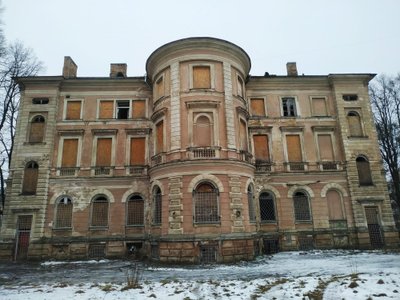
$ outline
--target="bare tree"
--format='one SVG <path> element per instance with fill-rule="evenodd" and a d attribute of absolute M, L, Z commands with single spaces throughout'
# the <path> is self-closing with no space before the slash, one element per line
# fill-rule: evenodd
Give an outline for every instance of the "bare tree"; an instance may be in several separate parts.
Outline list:
<path fill-rule="evenodd" d="M 19 106 L 19 89 L 14 77 L 35 76 L 43 68 L 42 64 L 36 57 L 31 49 L 26 47 L 20 42 L 16 42 L 6 47 L 4 55 L 0 57 L 0 164 L 1 168 L 0 177 L 0 196 L 2 200 L 2 206 L 4 206 L 5 192 L 5 179 L 8 175 L 8 171 L 14 145 L 15 129 Z"/>
<path fill-rule="evenodd" d="M 370 92 L 379 142 L 381 154 L 384 162 L 385 168 L 390 178 L 390 185 L 392 199 L 396 202 L 398 207 L 400 207 L 400 160 L 400 77 L 400 73 L 396 76 L 388 76 L 382 75 L 376 78 L 370 87 Z"/>

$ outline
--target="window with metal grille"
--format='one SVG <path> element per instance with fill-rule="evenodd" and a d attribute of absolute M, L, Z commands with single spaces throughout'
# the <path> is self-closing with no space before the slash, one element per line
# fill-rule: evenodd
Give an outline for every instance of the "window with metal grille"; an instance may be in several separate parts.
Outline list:
<path fill-rule="evenodd" d="M 107 227 L 108 225 L 108 212 L 109 206 L 108 199 L 104 196 L 98 196 L 93 200 L 92 204 L 91 217 L 91 226 L 94 227 Z"/>
<path fill-rule="evenodd" d="M 204 264 L 206 264 L 215 263 L 217 260 L 217 246 L 213 245 L 201 245 L 200 248 L 200 262 Z"/>
<path fill-rule="evenodd" d="M 282 98 L 282 110 L 283 116 L 288 117 L 293 117 L 297 116 L 297 114 L 295 98 L 291 97 L 286 97 Z"/>
<path fill-rule="evenodd" d="M 253 190 L 254 190 L 252 185 L 249 185 L 247 192 L 248 204 L 249 214 L 249 218 L 250 222 L 254 222 L 256 221 L 256 217 L 254 203 L 254 194 Z"/>
<path fill-rule="evenodd" d="M 295 221 L 311 221 L 311 216 L 308 196 L 303 192 L 296 192 L 293 197 L 294 207 Z"/>
<path fill-rule="evenodd" d="M 137 195 L 133 195 L 128 199 L 127 204 L 127 225 L 130 226 L 143 226 L 144 224 L 144 200 L 141 196 Z"/>
<path fill-rule="evenodd" d="M 358 170 L 359 184 L 361 186 L 369 186 L 373 185 L 372 177 L 371 174 L 369 161 L 364 157 L 360 156 L 356 159 L 357 172 Z"/>
<path fill-rule="evenodd" d="M 27 163 L 25 167 L 24 174 L 22 189 L 22 194 L 27 195 L 32 195 L 36 194 L 38 178 L 38 174 L 39 168 L 37 163 L 33 161 Z"/>
<path fill-rule="evenodd" d="M 30 143 L 40 143 L 43 141 L 44 135 L 45 123 L 45 119 L 43 116 L 39 115 L 34 117 L 33 118 L 30 125 L 29 140 Z"/>
<path fill-rule="evenodd" d="M 349 129 L 349 135 L 354 137 L 358 137 L 363 136 L 363 133 L 362 128 L 360 115 L 356 112 L 352 111 L 347 114 L 347 118 Z"/>
<path fill-rule="evenodd" d="M 73 204 L 71 199 L 65 196 L 64 195 L 57 203 L 56 211 L 56 215 L 55 228 L 59 229 L 62 228 L 71 228 L 72 226 L 72 220 Z"/>
<path fill-rule="evenodd" d="M 279 239 L 277 238 L 265 238 L 267 239 L 263 239 L 263 253 L 266 254 L 273 254 L 279 252 Z"/>
<path fill-rule="evenodd" d="M 194 223 L 219 223 L 219 213 L 218 194 L 218 190 L 214 186 L 209 183 L 200 183 L 193 192 L 194 212 Z"/>
<path fill-rule="evenodd" d="M 259 197 L 260 217 L 261 222 L 272 222 L 276 221 L 275 208 L 274 197 L 272 193 L 268 192 L 262 192 Z"/>
<path fill-rule="evenodd" d="M 156 225 L 160 225 L 162 221 L 162 196 L 161 191 L 159 187 L 155 187 L 153 191 L 153 224 Z"/>
<path fill-rule="evenodd" d="M 299 250 L 303 251 L 307 251 L 312 250 L 315 248 L 314 245 L 314 240 L 313 236 L 299 236 L 298 238 Z"/>
<path fill-rule="evenodd" d="M 103 258 L 105 255 L 106 245 L 104 244 L 90 244 L 88 248 L 88 254 L 89 258 Z"/>
<path fill-rule="evenodd" d="M 159 260 L 160 256 L 159 255 L 159 245 L 157 244 L 152 244 L 151 247 L 151 258 L 154 260 Z"/>

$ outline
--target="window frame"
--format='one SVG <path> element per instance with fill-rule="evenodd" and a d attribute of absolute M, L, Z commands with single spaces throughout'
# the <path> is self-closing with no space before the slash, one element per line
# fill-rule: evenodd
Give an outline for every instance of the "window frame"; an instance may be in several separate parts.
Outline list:
<path fill-rule="evenodd" d="M 32 104 L 35 105 L 45 105 L 49 104 L 50 100 L 48 97 L 36 97 L 32 98 Z"/>
<path fill-rule="evenodd" d="M 294 118 L 299 117 L 301 116 L 300 111 L 300 107 L 298 103 L 298 100 L 296 96 L 284 96 L 280 97 L 280 103 L 281 113 L 281 117 L 286 118 Z M 284 113 L 285 109 L 284 108 L 284 101 L 288 99 L 293 99 L 294 109 L 294 115 L 286 115 L 285 117 Z"/>
<path fill-rule="evenodd" d="M 309 194 L 304 190 L 297 190 L 293 193 L 292 197 L 293 209 L 293 214 L 295 223 L 312 223 L 313 219 L 311 207 L 311 198 Z M 301 212 L 303 214 L 306 212 L 303 211 L 296 211 L 296 206 L 295 202 L 299 200 L 295 198 L 297 197 L 301 197 L 295 194 L 299 194 L 301 193 L 305 196 L 307 203 L 307 211 L 306 213 L 309 215 L 309 218 L 308 219 L 298 218 L 298 216 Z"/>
<path fill-rule="evenodd" d="M 348 132 L 349 133 L 348 136 L 350 138 L 355 138 L 366 137 L 365 133 L 364 126 L 362 119 L 362 115 L 359 109 L 348 109 L 350 110 L 346 110 L 346 117 Z M 358 124 L 360 127 L 360 135 L 354 135 L 354 131 L 352 134 L 349 118 L 350 117 L 356 117 L 354 116 L 358 117 Z"/>
<path fill-rule="evenodd" d="M 152 207 L 153 205 L 152 212 L 152 226 L 161 226 L 162 224 L 162 191 L 160 187 L 156 185 L 156 186 L 153 187 L 152 192 Z"/>
<path fill-rule="evenodd" d="M 34 113 L 31 117 L 29 123 L 28 137 L 27 138 L 29 144 L 37 144 L 44 143 L 46 135 L 46 130 L 47 118 L 47 114 L 45 117 L 45 114 L 38 112 L 40 113 Z M 33 127 L 32 129 L 33 124 L 41 124 L 43 123 L 43 128 L 41 128 L 41 137 L 40 141 L 32 140 L 32 133 Z M 42 118 L 44 122 L 38 122 L 34 120 L 38 118 Z"/>
<path fill-rule="evenodd" d="M 272 192 L 268 190 L 263 190 L 263 191 L 259 193 L 258 199 L 259 211 L 260 223 L 277 223 L 277 217 L 276 202 L 276 198 L 273 192 Z M 265 204 L 267 207 L 271 205 L 272 203 L 273 209 L 273 218 L 269 219 L 263 219 L 262 215 L 262 204 L 261 202 L 262 200 L 266 202 L 270 202 L 269 204 Z M 266 198 L 262 199 L 261 196 L 265 194 L 269 195 L 268 196 L 268 198 Z"/>
<path fill-rule="evenodd" d="M 359 187 L 369 187 L 374 186 L 374 183 L 371 168 L 369 158 L 363 155 L 358 155 L 355 160 L 358 177 Z M 365 175 L 368 174 L 367 178 L 360 178 L 361 173 Z M 360 163 L 364 164 L 366 166 L 361 168 L 360 168 Z M 368 173 L 367 170 L 364 170 L 364 167 L 368 169 Z M 366 180 L 365 182 L 361 180 L 362 179 Z M 360 161 L 363 160 L 362 162 Z"/>
<path fill-rule="evenodd" d="M 21 195 L 32 196 L 36 195 L 37 194 L 37 190 L 39 175 L 39 166 L 38 162 L 31 160 L 26 163 L 24 167 L 22 184 L 21 187 Z M 36 180 L 35 182 L 32 186 L 32 191 L 27 190 L 28 186 L 27 187 L 28 182 L 27 169 L 32 169 L 36 170 L 34 175 L 36 176 Z M 33 174 L 29 175 L 31 177 L 32 175 Z"/>
<path fill-rule="evenodd" d="M 147 118 L 147 106 L 148 98 L 123 98 L 111 99 L 106 98 L 102 99 L 97 99 L 97 106 L 96 119 L 101 121 L 108 120 L 113 120 L 117 121 L 126 120 L 130 120 L 143 119 Z M 113 102 L 113 109 L 112 118 L 100 118 L 101 108 L 101 102 Z M 144 116 L 140 117 L 133 117 L 134 102 L 136 101 L 143 101 L 144 103 Z M 118 103 L 122 103 L 124 102 L 129 102 L 129 104 L 127 114 L 127 118 L 118 118 L 119 109 L 118 104 Z"/>
<path fill-rule="evenodd" d="M 63 109 L 63 120 L 66 121 L 81 121 L 83 118 L 83 113 L 84 99 L 65 99 Z M 68 107 L 68 103 L 71 102 L 80 102 L 80 117 L 77 119 L 67 119 Z"/>
<path fill-rule="evenodd" d="M 125 225 L 128 227 L 144 227 L 145 225 L 145 201 L 143 197 L 139 194 L 132 194 L 127 198 L 126 203 L 126 220 Z M 136 213 L 132 216 L 131 217 L 130 211 L 130 207 L 129 203 L 138 203 L 140 202 L 142 206 L 142 211 L 140 216 L 139 217 L 135 214 L 138 214 Z M 136 221 L 134 222 L 129 223 L 130 217 L 134 219 L 139 218 L 141 222 Z"/>
<path fill-rule="evenodd" d="M 101 230 L 108 229 L 110 222 L 110 200 L 107 196 L 103 194 L 99 194 L 94 197 L 93 198 L 91 202 L 90 216 L 90 220 L 89 229 L 94 230 L 99 229 L 97 230 Z M 94 207 L 95 203 L 107 203 L 107 218 L 105 222 L 106 224 L 97 225 L 93 225 L 93 221 Z M 100 198 L 104 198 L 105 199 L 100 199 Z"/>
<path fill-rule="evenodd" d="M 193 63 L 189 64 L 189 89 L 192 90 L 215 90 L 215 67 L 213 63 L 201 62 L 197 63 Z M 196 67 L 209 67 L 210 71 L 210 88 L 198 88 L 194 87 L 194 73 L 193 69 Z"/>
<path fill-rule="evenodd" d="M 256 118 L 262 118 L 267 116 L 268 115 L 267 111 L 267 107 L 266 103 L 267 99 L 266 98 L 268 97 L 261 97 L 263 96 L 258 97 L 254 96 L 256 97 L 250 97 L 249 100 L 250 109 L 249 109 L 251 113 L 251 117 Z M 252 106 L 252 101 L 255 100 L 262 100 L 263 102 L 263 106 L 264 114 L 262 115 L 255 114 L 255 110 L 254 112 Z"/>
<path fill-rule="evenodd" d="M 326 96 L 310 96 L 310 104 L 311 110 L 310 110 L 313 117 L 328 117 L 330 116 L 328 104 L 328 97 Z M 314 99 L 322 99 L 324 100 L 325 108 L 325 115 L 320 115 L 315 113 L 314 104 Z"/>
<path fill-rule="evenodd" d="M 59 197 L 56 202 L 55 212 L 54 219 L 54 225 L 53 229 L 58 230 L 70 230 L 72 229 L 73 219 L 73 201 L 70 196 L 65 195 L 60 197 Z M 64 223 L 69 223 L 69 226 L 59 226 L 59 220 L 60 216 L 59 207 L 64 200 L 64 203 L 66 198 L 67 200 L 67 204 L 63 203 L 63 205 L 69 205 L 69 202 L 71 205 L 70 212 L 67 213 L 71 214 L 67 217 L 71 218 L 69 220 L 69 222 L 65 222 L 65 220 L 64 219 Z"/>
<path fill-rule="evenodd" d="M 207 180 L 208 181 L 201 181 L 197 183 L 192 192 L 193 212 L 193 225 L 205 225 L 220 224 L 221 222 L 220 199 L 219 190 L 217 186 L 212 182 Z M 198 220 L 201 215 L 204 216 L 204 214 L 197 214 L 197 211 L 201 208 L 197 205 L 201 205 L 198 202 L 203 199 L 196 199 L 196 196 L 200 193 L 211 193 L 216 197 L 209 202 L 215 201 L 215 205 L 211 205 L 211 209 L 216 207 L 216 213 L 210 213 L 210 220 Z M 202 185 L 207 185 L 212 188 L 212 192 L 201 192 L 197 191 Z"/>

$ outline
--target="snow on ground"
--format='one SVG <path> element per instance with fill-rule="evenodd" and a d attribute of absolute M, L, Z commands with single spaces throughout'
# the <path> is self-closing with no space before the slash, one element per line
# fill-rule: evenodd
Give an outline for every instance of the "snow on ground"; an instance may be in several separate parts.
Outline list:
<path fill-rule="evenodd" d="M 41 264 L 35 281 L 33 277 L 19 275 L 9 280 L 1 280 L 2 272 L 0 264 L 0 299 L 98 299 L 242 299 L 325 299 L 329 300 L 354 299 L 400 299 L 400 254 L 379 252 L 343 251 L 317 251 L 308 253 L 296 252 L 284 252 L 271 256 L 264 256 L 253 262 L 245 262 L 233 265 L 171 267 L 141 266 L 139 286 L 132 288 L 127 287 L 126 273 L 121 272 L 121 276 L 114 270 L 114 280 L 108 281 L 111 277 L 106 274 L 106 268 L 119 262 L 104 260 L 97 263 L 93 261 L 75 262 L 46 262 Z M 58 267 L 75 272 L 78 281 L 73 282 L 62 276 L 58 279 L 56 274 L 63 275 Z M 86 268 L 97 266 L 92 272 L 99 275 L 96 281 L 91 282 L 82 273 Z M 47 272 L 51 272 L 53 278 L 40 276 Z M 80 276 L 86 279 L 79 281 Z M 82 267 L 77 270 L 76 265 Z"/>

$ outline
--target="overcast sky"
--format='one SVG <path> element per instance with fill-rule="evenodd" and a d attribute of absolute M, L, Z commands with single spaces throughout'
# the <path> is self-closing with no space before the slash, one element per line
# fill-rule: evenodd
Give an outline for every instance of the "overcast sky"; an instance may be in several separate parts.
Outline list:
<path fill-rule="evenodd" d="M 252 61 L 251 75 L 262 75 L 267 71 L 271 74 L 286 75 L 286 62 L 296 61 L 300 75 L 323 75 L 331 73 L 378 73 L 395 74 L 400 72 L 400 0 L 253 0 L 244 1 L 230 0 L 94 0 L 2 0 L 3 12 L 2 17 L 4 30 L 8 41 L 19 40 L 33 49 L 39 59 L 44 62 L 46 69 L 42 75 L 60 75 L 64 56 L 71 56 L 78 65 L 78 76 L 109 76 L 109 63 L 128 63 L 128 76 L 141 76 L 145 74 L 145 62 L 149 55 L 158 47 L 171 41 L 187 37 L 208 36 L 228 40 L 243 48 L 249 55 Z"/>

